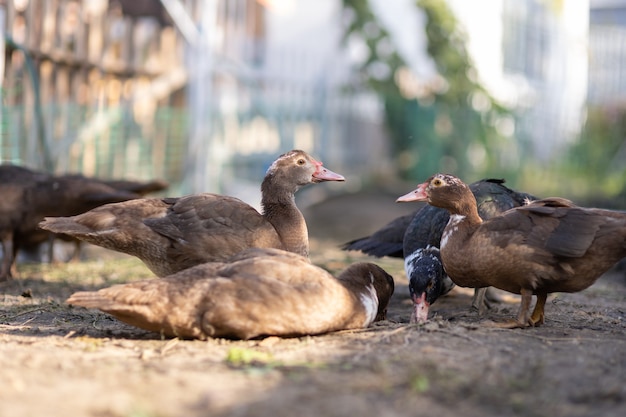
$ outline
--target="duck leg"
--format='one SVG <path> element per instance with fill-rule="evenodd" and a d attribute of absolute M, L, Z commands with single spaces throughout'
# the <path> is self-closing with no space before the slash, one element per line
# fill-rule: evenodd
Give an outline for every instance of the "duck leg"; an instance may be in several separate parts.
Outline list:
<path fill-rule="evenodd" d="M 503 298 L 500 295 L 494 287 L 486 287 L 487 289 L 485 295 L 485 304 L 486 304 L 488 308 L 493 308 L 492 307 L 494 303 L 499 304 L 504 302 Z"/>
<path fill-rule="evenodd" d="M 82 250 L 82 241 L 78 240 L 74 240 L 74 250 L 72 256 L 70 257 L 69 262 L 76 263 L 80 261 L 81 260 Z"/>
<path fill-rule="evenodd" d="M 482 288 L 475 288 L 474 295 L 472 299 L 471 310 L 473 311 L 477 311 L 479 316 L 483 315 L 487 309 L 491 309 L 493 307 L 493 303 L 500 303 L 503 301 L 495 291 L 493 287 L 484 287 Z"/>
<path fill-rule="evenodd" d="M 493 324 L 494 327 L 511 329 L 518 328 L 524 328 L 535 324 L 531 321 L 530 312 L 530 308 L 532 300 L 533 290 L 523 289 L 520 291 L 522 299 L 521 299 L 520 308 L 516 319 L 511 319 L 504 322 L 498 323 Z M 542 315 L 543 307 L 540 308 Z"/>
<path fill-rule="evenodd" d="M 62 234 L 50 233 L 48 240 L 49 244 L 48 249 L 48 259 L 51 264 L 57 264 L 61 262 L 60 260 L 55 258 L 54 248 L 55 242 L 60 239 L 61 235 Z M 73 253 L 68 257 L 67 262 L 75 263 L 80 261 L 82 245 L 82 241 L 75 239 L 71 239 L 71 243 L 73 247 Z"/>
<path fill-rule="evenodd" d="M 17 264 L 17 258 L 19 247 L 19 246 L 18 242 L 13 241 L 12 244 L 12 257 L 11 257 L 9 269 L 10 273 L 9 278 L 11 278 L 18 277 Z"/>
<path fill-rule="evenodd" d="M 529 323 L 533 326 L 539 326 L 544 324 L 544 308 L 547 298 L 547 293 L 537 293 L 537 301 L 535 307 L 529 320 Z"/>
<path fill-rule="evenodd" d="M 48 261 L 50 264 L 54 264 L 56 260 L 55 258 L 54 251 L 54 246 L 55 236 L 53 233 L 49 233 L 47 238 L 48 244 Z"/>
<path fill-rule="evenodd" d="M 486 308 L 490 308 L 486 301 L 486 297 L 487 286 L 482 288 L 474 288 L 474 294 L 472 299 L 471 310 L 473 311 L 477 311 L 479 316 L 482 316 L 484 313 Z"/>
<path fill-rule="evenodd" d="M 2 262 L 0 266 L 0 282 L 10 280 L 12 277 L 12 273 L 14 257 L 15 250 L 13 244 L 13 234 L 9 233 L 1 241 L 3 253 L 3 257 Z"/>
<path fill-rule="evenodd" d="M 530 308 L 532 300 L 533 292 L 532 290 L 525 289 L 521 289 L 520 293 L 521 295 L 521 300 L 520 307 L 517 318 L 517 323 L 519 328 L 527 327 L 531 325 L 530 318 Z"/>

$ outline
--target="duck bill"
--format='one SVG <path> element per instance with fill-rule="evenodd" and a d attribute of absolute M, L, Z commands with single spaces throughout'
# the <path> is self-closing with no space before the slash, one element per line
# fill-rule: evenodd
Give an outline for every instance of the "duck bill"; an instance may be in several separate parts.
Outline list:
<path fill-rule="evenodd" d="M 396 199 L 396 202 L 401 202 L 422 201 L 427 201 L 428 197 L 425 191 L 428 184 L 427 182 L 421 184 L 414 190 Z"/>
<path fill-rule="evenodd" d="M 426 299 L 426 294 L 427 293 L 423 292 L 420 297 L 412 296 L 413 304 L 413 310 L 410 319 L 410 323 L 422 324 L 428 321 L 428 314 L 430 303 Z"/>
<path fill-rule="evenodd" d="M 321 162 L 316 161 L 317 168 L 315 172 L 313 173 L 312 177 L 314 182 L 331 181 L 345 181 L 345 177 L 341 175 L 329 170 L 323 166 Z"/>

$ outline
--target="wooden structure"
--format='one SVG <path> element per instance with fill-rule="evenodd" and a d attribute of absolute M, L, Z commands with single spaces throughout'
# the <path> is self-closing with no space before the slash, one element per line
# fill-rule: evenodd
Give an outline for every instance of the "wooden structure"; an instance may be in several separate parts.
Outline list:
<path fill-rule="evenodd" d="M 255 0 L 0 0 L 0 10 L 5 12 L 6 43 L 0 126 L 0 160 L 52 171 L 71 171 L 104 177 L 125 176 L 141 179 L 160 177 L 177 187 L 171 193 L 208 191 L 231 192 L 229 186 L 247 179 L 256 189 L 269 163 L 282 151 L 298 147 L 316 154 L 335 169 L 346 171 L 346 164 L 358 170 L 372 169 L 366 162 L 381 155 L 380 121 L 369 115 L 379 105 L 372 98 L 329 91 L 328 83 L 278 79 L 264 65 L 266 42 L 264 2 Z M 302 54 L 285 53 L 286 67 L 302 59 Z"/>
<path fill-rule="evenodd" d="M 156 176 L 177 177 L 177 172 L 166 172 L 166 168 L 183 165 L 167 159 L 177 154 L 165 151 L 172 146 L 184 148 L 185 135 L 178 125 L 169 122 L 184 105 L 184 88 L 188 79 L 183 64 L 182 41 L 159 1 L 138 1 L 8 0 L 4 3 L 7 29 L 5 76 L 3 89 L 5 121 L 2 154 L 2 159 L 32 165 L 49 170 L 78 171 L 93 175 L 113 175 L 117 173 L 139 177 Z M 130 12 L 125 9 L 127 5 L 135 6 Z M 141 172 L 149 166 L 151 172 Z"/>

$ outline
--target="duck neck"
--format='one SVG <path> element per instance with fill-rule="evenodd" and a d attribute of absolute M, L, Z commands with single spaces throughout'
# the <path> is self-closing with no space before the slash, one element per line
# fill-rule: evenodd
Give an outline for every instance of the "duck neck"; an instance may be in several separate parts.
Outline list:
<path fill-rule="evenodd" d="M 278 186 L 272 182 L 273 177 L 266 177 L 261 187 L 262 195 L 261 208 L 262 206 L 262 214 L 272 225 L 276 231 L 283 245 L 283 249 L 307 257 L 309 256 L 308 232 L 305 220 L 302 214 L 295 204 L 295 193 L 297 189 L 293 190 Z"/>
<path fill-rule="evenodd" d="M 455 209 L 456 210 L 451 211 L 451 215 L 458 215 L 464 217 L 463 221 L 467 224 L 477 225 L 483 222 L 478 212 L 476 201 L 472 194 L 472 200 L 468 199 L 461 202 Z"/>

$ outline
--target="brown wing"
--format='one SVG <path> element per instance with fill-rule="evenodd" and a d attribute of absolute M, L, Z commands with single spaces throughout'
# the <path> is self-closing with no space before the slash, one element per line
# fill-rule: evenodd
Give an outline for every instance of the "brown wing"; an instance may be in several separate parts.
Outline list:
<path fill-rule="evenodd" d="M 89 242 L 98 245 L 123 252 L 125 247 L 131 245 L 135 242 L 141 242 L 154 237 L 156 235 L 142 223 L 145 219 L 165 216 L 168 206 L 160 199 L 138 199 L 124 202 L 104 205 L 79 215 L 70 217 L 48 217 L 38 225 L 44 229 L 57 233 L 64 233 Z"/>
<path fill-rule="evenodd" d="M 510 244 L 520 243 L 531 247 L 536 250 L 548 252 L 551 256 L 560 257 L 580 257 L 584 255 L 593 242 L 599 230 L 606 221 L 603 216 L 594 215 L 592 210 L 559 204 L 546 204 L 539 203 L 513 209 L 499 217 L 493 218 L 481 226 L 481 231 L 488 232 L 494 243 L 500 247 L 505 247 Z"/>
<path fill-rule="evenodd" d="M 74 294 L 66 301 L 71 304 L 100 309 L 131 325 L 172 336 L 203 338 L 210 336 L 249 338 L 264 334 L 289 335 L 319 333 L 340 328 L 354 316 L 350 297 L 343 286 L 326 271 L 310 264 L 307 259 L 290 253 L 283 256 L 279 253 L 270 251 L 267 255 L 261 250 L 253 250 L 237 256 L 240 260 L 229 264 L 209 263 L 190 268 L 168 277 L 115 286 L 94 292 L 80 292 Z"/>
<path fill-rule="evenodd" d="M 185 270 L 185 274 L 158 279 L 152 279 L 117 285 L 96 291 L 74 293 L 66 302 L 72 305 L 98 309 L 111 315 L 124 322 L 137 327 L 171 336 L 204 338 L 200 326 L 199 317 L 197 309 L 201 299 L 207 294 L 211 294 L 216 281 L 210 279 L 223 264 L 219 263 L 212 263 Z"/>
<path fill-rule="evenodd" d="M 239 199 L 209 193 L 164 200 L 170 206 L 165 217 L 149 219 L 143 222 L 153 231 L 169 239 L 171 244 L 167 251 L 169 258 L 175 263 L 194 265 L 203 262 L 223 261 L 244 249 L 251 247 L 281 247 L 281 241 L 273 226 L 256 210 Z"/>

